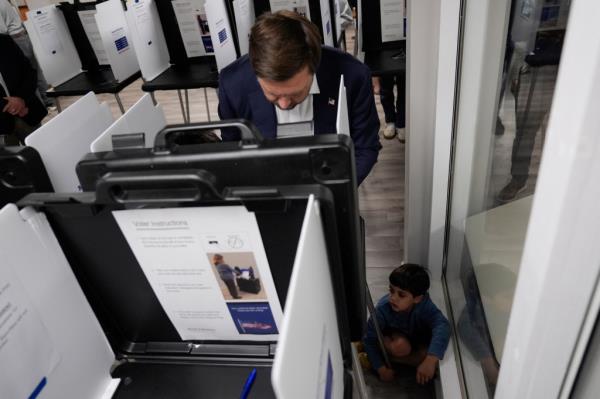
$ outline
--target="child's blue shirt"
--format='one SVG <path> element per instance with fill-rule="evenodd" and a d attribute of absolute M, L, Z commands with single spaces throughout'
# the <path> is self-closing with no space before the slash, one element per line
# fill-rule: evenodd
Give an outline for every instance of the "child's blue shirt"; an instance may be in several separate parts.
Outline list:
<path fill-rule="evenodd" d="M 391 307 L 388 294 L 381 298 L 376 307 L 377 320 L 382 331 L 393 330 L 400 332 L 406 335 L 413 344 L 415 340 L 421 341 L 419 334 L 431 334 L 431 340 L 428 347 L 428 353 L 442 359 L 448 345 L 450 334 L 450 327 L 447 319 L 430 299 L 428 294 L 408 312 L 396 312 Z M 376 370 L 384 364 L 378 343 L 376 331 L 371 317 L 368 322 L 366 335 L 364 339 L 365 349 L 373 368 Z"/>

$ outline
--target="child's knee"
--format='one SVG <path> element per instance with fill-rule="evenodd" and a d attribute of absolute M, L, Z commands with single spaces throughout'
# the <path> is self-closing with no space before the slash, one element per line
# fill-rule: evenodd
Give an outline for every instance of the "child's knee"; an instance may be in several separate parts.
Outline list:
<path fill-rule="evenodd" d="M 410 342 L 404 337 L 395 337 L 388 342 L 387 348 L 390 354 L 394 357 L 401 357 L 408 356 L 411 352 L 412 348 Z"/>

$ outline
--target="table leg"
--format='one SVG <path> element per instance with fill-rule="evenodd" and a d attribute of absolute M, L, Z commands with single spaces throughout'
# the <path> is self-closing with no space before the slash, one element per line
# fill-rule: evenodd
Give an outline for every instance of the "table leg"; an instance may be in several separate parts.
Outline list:
<path fill-rule="evenodd" d="M 187 118 L 184 106 L 183 100 L 180 89 L 177 90 L 177 91 L 180 103 L 183 119 L 184 124 L 188 124 Z"/>
<path fill-rule="evenodd" d="M 62 112 L 62 108 L 60 104 L 59 97 L 55 97 L 54 100 L 55 98 L 55 103 L 57 108 L 57 112 L 60 113 Z"/>
<path fill-rule="evenodd" d="M 352 361 L 354 381 L 356 383 L 358 394 L 359 399 L 368 399 L 369 397 L 367 392 L 366 385 L 363 372 L 362 367 L 359 360 L 357 351 L 355 346 L 351 343 Z"/>
<path fill-rule="evenodd" d="M 125 110 L 122 103 L 118 93 L 116 93 L 114 94 L 120 110 L 123 115 L 125 112 Z"/>
<path fill-rule="evenodd" d="M 207 116 L 209 122 L 211 121 L 209 105 L 207 96 L 207 92 L 206 88 L 203 88 L 204 92 L 205 103 Z"/>
<path fill-rule="evenodd" d="M 392 367 L 389 357 L 384 344 L 383 334 L 379 325 L 376 314 L 376 309 L 373 302 L 368 286 L 365 286 L 366 292 L 367 306 L 373 322 L 375 329 L 376 334 L 378 341 L 383 357 L 384 362 L 387 367 L 390 368 Z"/>
<path fill-rule="evenodd" d="M 153 104 L 154 105 L 156 106 L 157 105 L 157 101 L 156 101 L 154 92 L 150 92 L 151 97 Z"/>
<path fill-rule="evenodd" d="M 185 100 L 187 119 L 188 123 L 191 123 L 191 119 L 189 102 L 188 89 L 185 89 Z"/>

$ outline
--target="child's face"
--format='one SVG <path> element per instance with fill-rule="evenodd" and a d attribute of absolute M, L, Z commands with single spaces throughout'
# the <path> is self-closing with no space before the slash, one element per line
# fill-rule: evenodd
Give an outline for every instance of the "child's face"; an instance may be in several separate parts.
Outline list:
<path fill-rule="evenodd" d="M 217 265 L 221 263 L 222 263 L 222 258 L 220 257 L 213 257 L 213 264 Z"/>
<path fill-rule="evenodd" d="M 389 289 L 389 301 L 390 305 L 395 312 L 406 312 L 411 310 L 413 306 L 421 301 L 423 297 L 422 295 L 417 296 L 413 296 L 413 294 L 408 291 L 404 290 L 390 284 Z"/>

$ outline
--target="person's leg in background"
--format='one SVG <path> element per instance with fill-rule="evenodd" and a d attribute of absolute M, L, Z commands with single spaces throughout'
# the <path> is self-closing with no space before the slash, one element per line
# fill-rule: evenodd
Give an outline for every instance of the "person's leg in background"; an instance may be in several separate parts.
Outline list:
<path fill-rule="evenodd" d="M 395 124 L 396 118 L 396 112 L 394 104 L 394 85 L 395 77 L 392 75 L 385 75 L 380 77 L 380 99 L 384 113 L 386 125 L 385 125 L 383 133 L 384 138 L 391 139 L 396 136 L 396 128 Z"/>
<path fill-rule="evenodd" d="M 25 30 L 24 32 L 11 36 L 15 42 L 30 62 L 32 66 L 37 72 L 37 85 L 42 102 L 48 107 L 55 106 L 55 101 L 47 97 L 46 92 L 49 86 L 35 56 L 30 38 Z"/>
<path fill-rule="evenodd" d="M 40 127 L 40 125 L 32 126 L 27 123 L 20 118 L 16 117 L 15 120 L 15 125 L 14 129 L 12 133 L 19 141 L 20 145 L 25 145 L 25 138 L 35 130 Z"/>
<path fill-rule="evenodd" d="M 405 125 L 406 103 L 406 88 L 405 80 L 406 76 L 405 71 L 395 77 L 396 81 L 397 92 L 396 103 L 396 111 L 395 128 L 397 136 L 400 142 L 405 142 Z"/>

